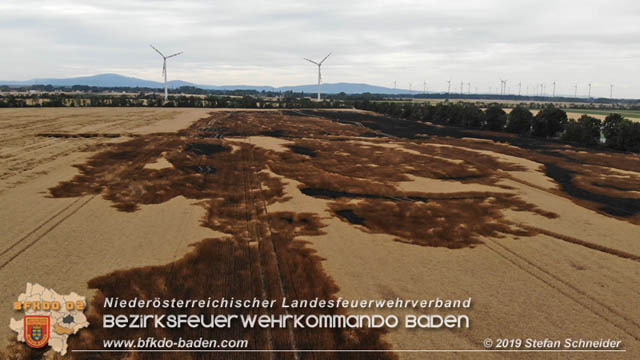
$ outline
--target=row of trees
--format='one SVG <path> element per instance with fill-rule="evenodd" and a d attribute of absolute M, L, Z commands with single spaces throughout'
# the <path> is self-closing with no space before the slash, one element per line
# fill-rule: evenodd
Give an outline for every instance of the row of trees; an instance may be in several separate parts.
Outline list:
<path fill-rule="evenodd" d="M 252 96 L 194 96 L 190 95 L 170 96 L 169 101 L 165 102 L 162 96 L 153 94 L 123 95 L 72 94 L 52 93 L 53 94 L 27 95 L 0 95 L 0 107 L 84 107 L 189 107 L 212 108 L 329 108 L 345 107 L 344 102 L 335 100 L 326 100 L 319 103 L 304 97 L 292 97 L 286 96 L 275 98 L 260 98 Z"/>
<path fill-rule="evenodd" d="M 484 110 L 475 104 L 468 102 L 441 102 L 434 105 L 427 103 L 411 103 L 362 101 L 354 103 L 356 108 L 377 112 L 393 117 L 482 130 L 501 131 L 527 136 L 551 139 L 558 139 L 588 147 L 606 147 L 617 150 L 636 152 L 640 153 L 640 123 L 630 121 L 617 114 L 610 114 L 604 121 L 584 114 L 579 120 L 569 119 L 565 111 L 549 104 L 540 110 L 534 115 L 529 109 L 522 106 L 515 106 L 508 115 L 499 104 L 489 104 Z"/>

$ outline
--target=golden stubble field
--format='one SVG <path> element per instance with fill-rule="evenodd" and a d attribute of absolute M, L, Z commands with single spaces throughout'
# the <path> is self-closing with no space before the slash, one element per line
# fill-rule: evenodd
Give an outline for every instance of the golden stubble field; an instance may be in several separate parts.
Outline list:
<path fill-rule="evenodd" d="M 27 282 L 37 282 L 60 293 L 77 292 L 94 302 L 87 312 L 93 325 L 100 320 L 100 301 L 104 296 L 139 297 L 194 295 L 280 298 L 285 291 L 301 298 L 342 296 L 351 299 L 473 298 L 470 329 L 452 330 L 326 331 L 297 331 L 295 348 L 372 349 L 481 349 L 485 337 L 621 339 L 627 352 L 608 355 L 633 360 L 640 350 L 640 312 L 637 300 L 640 287 L 639 245 L 640 156 L 589 152 L 565 146 L 529 148 L 466 137 L 424 136 L 408 138 L 392 137 L 375 126 L 384 119 L 364 112 L 260 111 L 178 109 L 99 109 L 0 109 L 0 221 L 4 229 L 0 244 L 0 308 L 8 309 Z M 290 332 L 236 332 L 257 348 L 294 348 Z M 94 326 L 69 339 L 71 348 L 96 348 L 98 339 L 114 335 Z M 602 354 L 526 353 L 517 358 L 603 358 Z M 0 347 L 9 344 L 11 311 L 0 312 Z M 437 358 L 503 358 L 509 355 L 497 353 L 437 354 Z M 376 354 L 381 358 L 422 359 L 423 353 Z M 117 333 L 122 337 L 143 335 L 133 331 Z M 258 354 L 244 354 L 245 358 L 267 358 Z M 210 333 L 212 338 L 230 334 Z"/>

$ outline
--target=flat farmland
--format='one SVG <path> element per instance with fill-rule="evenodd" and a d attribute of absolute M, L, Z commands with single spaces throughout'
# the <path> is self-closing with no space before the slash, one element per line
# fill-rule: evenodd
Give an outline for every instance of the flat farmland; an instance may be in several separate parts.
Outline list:
<path fill-rule="evenodd" d="M 302 299 L 342 297 L 348 299 L 472 299 L 473 308 L 450 311 L 470 316 L 470 329 L 272 329 L 183 329 L 178 333 L 153 329 L 129 329 L 116 332 L 119 338 L 170 336 L 249 339 L 251 349 L 405 350 L 410 349 L 482 349 L 484 338 L 619 339 L 628 352 L 615 354 L 615 358 L 630 359 L 640 350 L 640 311 L 637 302 L 640 277 L 640 155 L 600 152 L 495 133 L 457 129 L 392 119 L 361 111 L 307 110 L 262 111 L 179 109 L 20 109 L 0 111 L 0 221 L 4 229 L 0 244 L 0 308 L 10 308 L 14 299 L 36 276 L 40 284 L 62 293 L 76 292 L 89 299 L 88 322 L 100 325 L 105 296 L 125 298 L 234 298 Z M 299 354 L 299 358 L 422 359 L 424 354 L 405 352 Z M 95 325 L 70 338 L 70 349 L 102 348 L 101 340 L 115 334 Z M 277 307 L 263 313 L 373 314 L 376 309 L 284 309 Z M 499 359 L 505 356 L 499 353 L 438 354 L 438 358 Z M 399 316 L 425 314 L 425 309 L 384 310 Z M 561 354 L 557 358 L 597 359 L 597 353 Z M 1 347 L 11 346 L 9 327 L 0 327 Z M 268 359 L 267 353 L 242 353 L 237 358 Z M 521 353 L 519 359 L 537 359 L 538 353 Z M 9 312 L 0 312 L 0 323 L 9 323 Z M 294 359 L 294 353 L 280 353 L 277 358 Z M 75 352 L 73 358 L 92 358 Z"/>

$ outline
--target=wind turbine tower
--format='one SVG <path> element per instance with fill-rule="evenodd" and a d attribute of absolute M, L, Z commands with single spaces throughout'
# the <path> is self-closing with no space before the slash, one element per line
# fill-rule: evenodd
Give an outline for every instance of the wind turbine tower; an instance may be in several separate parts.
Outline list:
<path fill-rule="evenodd" d="M 467 91 L 468 95 L 470 95 L 471 85 L 471 84 L 469 81 L 467 85 L 468 85 L 468 93 Z"/>
<path fill-rule="evenodd" d="M 426 79 L 423 83 L 423 93 L 426 94 L 427 88 L 427 84 Z"/>
<path fill-rule="evenodd" d="M 450 92 L 451 84 L 451 80 L 450 79 L 446 82 L 448 83 L 448 88 L 447 93 L 449 96 Z"/>
<path fill-rule="evenodd" d="M 574 98 L 577 98 L 577 84 L 574 84 Z"/>
<path fill-rule="evenodd" d="M 463 94 L 463 90 L 464 84 L 461 80 L 460 87 L 460 93 L 461 95 Z"/>
<path fill-rule="evenodd" d="M 323 63 L 331 54 L 330 52 L 329 54 L 319 62 L 316 62 L 312 60 L 305 58 L 304 59 L 318 66 L 318 83 L 317 102 L 321 101 L 321 94 L 320 90 L 321 86 L 321 67 Z"/>
<path fill-rule="evenodd" d="M 556 85 L 556 81 L 555 81 L 551 84 L 553 84 L 553 90 L 552 97 L 555 97 Z"/>
<path fill-rule="evenodd" d="M 522 85 L 520 81 L 518 84 L 518 96 L 521 96 L 521 93 Z"/>
<path fill-rule="evenodd" d="M 156 48 L 152 45 L 150 45 L 155 51 L 163 57 L 163 68 L 162 72 L 164 79 L 164 100 L 167 101 L 168 99 L 168 92 L 167 73 L 167 59 L 177 56 L 183 53 L 184 52 L 180 52 L 167 56 L 166 56 Z"/>
<path fill-rule="evenodd" d="M 610 99 L 614 99 L 613 98 L 612 94 L 614 85 L 612 84 L 610 84 Z"/>
<path fill-rule="evenodd" d="M 592 83 L 589 83 L 588 86 L 588 98 L 591 99 L 591 91 Z"/>

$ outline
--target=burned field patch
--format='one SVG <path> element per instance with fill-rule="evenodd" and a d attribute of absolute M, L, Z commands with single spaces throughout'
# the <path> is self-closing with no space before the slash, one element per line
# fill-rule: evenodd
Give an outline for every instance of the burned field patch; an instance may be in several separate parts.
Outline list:
<path fill-rule="evenodd" d="M 294 144 L 313 150 L 317 155 L 311 158 L 291 152 L 269 153 L 267 159 L 270 169 L 275 173 L 302 183 L 299 190 L 308 196 L 331 200 L 330 207 L 333 214 L 340 219 L 372 233 L 384 233 L 394 235 L 400 241 L 417 245 L 456 248 L 471 246 L 481 242 L 481 236 L 499 236 L 504 233 L 525 236 L 534 235 L 531 231 L 521 229 L 509 223 L 502 215 L 503 210 L 528 211 L 550 218 L 557 217 L 554 213 L 540 209 L 510 193 L 478 191 L 473 191 L 473 185 L 496 185 L 500 178 L 500 171 L 521 170 L 519 166 L 502 162 L 490 156 L 456 149 L 433 147 L 437 151 L 438 157 L 391 147 L 386 143 L 355 142 L 339 140 L 297 139 Z M 441 180 L 453 180 L 470 185 L 470 191 L 458 193 L 441 193 L 425 188 L 423 192 L 407 192 L 399 190 L 397 183 L 410 180 L 408 174 L 425 178 Z M 451 162 L 441 156 L 450 156 L 454 159 L 472 158 L 472 162 L 465 161 Z"/>
<path fill-rule="evenodd" d="M 501 237 L 503 233 L 519 236 L 533 236 L 535 232 L 514 226 L 502 216 L 501 211 L 505 209 L 536 212 L 543 216 L 554 217 L 554 214 L 543 212 L 528 204 L 513 197 L 497 198 L 490 196 L 483 198 L 472 198 L 461 200 L 440 200 L 423 202 L 413 201 L 395 201 L 375 199 L 365 199 L 355 203 L 344 201 L 335 202 L 330 205 L 333 212 L 340 217 L 353 224 L 362 225 L 369 233 L 386 233 L 396 237 L 396 241 L 425 246 L 447 247 L 453 249 L 474 246 L 482 242 L 480 237 Z"/>
<path fill-rule="evenodd" d="M 206 128 L 215 129 L 215 133 L 219 134 L 224 137 L 245 136 L 267 136 L 281 138 L 298 138 L 334 136 L 361 136 L 371 131 L 369 129 L 346 125 L 329 120 L 306 116 L 298 112 L 288 111 L 240 111 L 238 112 L 218 112 L 210 119 L 200 124 L 199 128 Z M 193 133 L 199 129 L 191 127 L 185 133 Z"/>
<path fill-rule="evenodd" d="M 232 150 L 228 147 L 213 143 L 189 143 L 184 147 L 184 151 L 190 152 L 199 155 L 211 155 L 220 152 L 228 151 Z"/>
<path fill-rule="evenodd" d="M 631 190 L 627 188 L 622 188 L 613 184 L 621 182 L 614 180 L 612 185 L 583 180 L 582 186 L 578 185 L 576 179 L 577 173 L 566 168 L 560 167 L 549 163 L 545 165 L 545 174 L 559 183 L 563 191 L 576 199 L 584 201 L 598 204 L 598 210 L 613 216 L 628 218 L 632 218 L 640 213 L 640 198 L 632 197 L 615 196 L 616 194 L 623 193 Z M 590 190 L 590 188 L 595 188 L 595 190 Z"/>
<path fill-rule="evenodd" d="M 308 148 L 302 146 L 292 145 L 288 145 L 287 147 L 292 151 L 297 154 L 304 155 L 306 155 L 310 157 L 316 157 L 316 152 Z"/>
<path fill-rule="evenodd" d="M 544 174 L 555 181 L 561 189 L 556 193 L 568 198 L 578 205 L 597 211 L 604 215 L 611 216 L 636 224 L 640 224 L 640 197 L 637 192 L 640 191 L 640 176 L 637 171 L 640 167 L 640 156 L 633 154 L 595 152 L 593 150 L 578 152 L 565 145 L 560 146 L 552 144 L 539 144 L 545 150 L 535 150 L 486 142 L 471 141 L 462 139 L 448 139 L 447 144 L 473 149 L 490 151 L 533 161 L 543 165 Z"/>
<path fill-rule="evenodd" d="M 435 126 L 414 121 L 397 119 L 368 113 L 315 110 L 302 111 L 307 116 L 316 116 L 342 123 L 358 123 L 367 128 L 404 139 L 426 139 L 430 142 L 466 147 L 470 149 L 487 150 L 518 157 L 551 166 L 546 173 L 561 185 L 560 195 L 567 197 L 577 204 L 599 212 L 604 215 L 611 216 L 640 225 L 640 205 L 637 194 L 630 191 L 640 191 L 640 175 L 631 175 L 622 180 L 612 169 L 636 172 L 640 169 L 640 156 L 636 154 L 629 154 L 613 152 L 604 152 L 591 149 L 577 149 L 570 146 L 534 138 L 515 136 L 508 134 L 464 129 L 445 126 Z M 470 140 L 472 139 L 492 140 L 492 142 Z M 600 185 L 592 183 L 595 178 Z"/>
<path fill-rule="evenodd" d="M 341 218 L 342 218 L 346 219 L 349 223 L 357 225 L 361 225 L 364 224 L 364 218 L 357 215 L 353 210 L 349 209 L 343 209 L 339 210 L 336 210 L 335 213 Z"/>
<path fill-rule="evenodd" d="M 290 200 L 284 186 L 288 179 L 298 182 L 300 193 L 325 200 L 330 214 L 366 233 L 388 234 L 406 246 L 429 246 L 455 249 L 482 246 L 482 237 L 531 236 L 537 230 L 513 224 L 502 215 L 507 210 L 531 212 L 551 219 L 558 216 L 548 209 L 541 209 L 522 199 L 513 190 L 500 183 L 509 171 L 526 171 L 525 167 L 473 150 L 487 150 L 519 157 L 569 170 L 557 176 L 570 176 L 559 180 L 590 191 L 629 193 L 636 185 L 634 176 L 618 177 L 611 183 L 608 177 L 594 179 L 590 189 L 585 183 L 590 170 L 581 169 L 578 162 L 521 148 L 453 138 L 403 139 L 367 137 L 373 131 L 377 136 L 393 127 L 367 128 L 367 120 L 358 116 L 350 123 L 340 123 L 328 118 L 319 119 L 305 112 L 218 112 L 177 133 L 139 136 L 118 144 L 111 144 L 84 164 L 78 165 L 80 175 L 51 189 L 53 197 L 72 197 L 99 193 L 121 211 L 136 211 L 141 204 L 159 204 L 179 195 L 196 200 L 207 210 L 201 225 L 228 235 L 220 238 L 205 239 L 193 246 L 193 252 L 167 265 L 118 271 L 92 280 L 90 286 L 99 292 L 94 299 L 89 322 L 100 324 L 102 303 L 106 296 L 153 298 L 179 297 L 189 293 L 192 298 L 223 297 L 280 299 L 285 296 L 298 299 L 333 298 L 339 288 L 322 268 L 322 260 L 299 236 L 322 236 L 325 225 L 321 214 L 299 211 L 268 212 L 269 205 Z M 259 330 L 234 328 L 180 332 L 183 337 L 247 338 L 253 349 L 388 349 L 389 345 L 382 340 L 383 331 L 296 329 Z M 427 184 L 418 191 L 404 191 L 400 185 L 416 178 L 464 185 L 465 192 L 444 192 Z M 105 335 L 97 324 L 70 341 L 73 348 L 97 348 Z M 270 150 L 232 139 L 237 136 L 266 136 L 287 138 L 282 150 Z M 167 330 L 132 330 L 122 331 L 122 338 L 175 336 Z M 173 166 L 153 170 L 144 166 L 162 157 Z M 301 358 L 349 358 L 343 354 L 302 354 Z M 210 309 L 209 313 L 240 312 L 245 310 Z M 249 353 L 246 358 L 268 358 L 263 354 Z M 278 315 L 285 310 L 277 308 L 267 312 Z M 377 358 L 392 358 L 391 354 L 379 353 Z M 597 167 L 607 163 L 604 158 L 598 158 Z M 627 161 L 623 164 L 628 171 L 633 164 Z M 497 188 L 495 192 L 485 190 L 488 186 Z M 565 188 L 563 194 L 575 199 Z M 584 206 L 597 206 L 591 200 Z M 278 356 L 293 359 L 293 354 Z"/>
<path fill-rule="evenodd" d="M 286 200 L 281 179 L 264 172 L 269 161 L 266 150 L 239 142 L 235 151 L 221 139 L 201 139 L 196 124 L 184 133 L 141 136 L 126 142 L 111 145 L 78 167 L 80 175 L 49 190 L 54 197 L 72 197 L 99 193 L 121 211 L 136 211 L 141 204 L 161 204 L 178 195 L 197 200 L 207 211 L 201 225 L 225 233 L 229 237 L 205 239 L 193 245 L 192 253 L 170 264 L 119 271 L 90 280 L 89 286 L 98 290 L 87 315 L 94 326 L 70 340 L 70 347 L 87 349 L 102 348 L 101 339 L 109 337 L 101 325 L 104 310 L 115 315 L 140 311 L 128 309 L 103 309 L 104 297 L 111 297 L 147 299 L 181 297 L 198 298 L 274 299 L 278 305 L 283 297 L 299 299 L 332 299 L 339 289 L 322 269 L 321 260 L 298 236 L 316 236 L 322 234 L 323 225 L 317 214 L 298 212 L 267 212 L 267 205 Z M 119 333 L 122 338 L 146 337 L 232 339 L 248 339 L 251 349 L 314 349 L 385 350 L 390 346 L 382 340 L 383 329 L 246 329 L 238 324 L 228 329 L 195 329 L 185 328 L 175 331 L 163 329 L 124 329 Z M 267 310 L 225 309 L 188 309 L 185 313 L 210 315 L 228 313 L 241 314 L 245 313 L 278 315 L 286 311 L 277 306 Z M 341 354 L 318 354 L 299 353 L 301 359 L 361 358 L 357 353 Z M 290 309 L 291 314 L 342 314 L 342 309 Z M 163 156 L 173 166 L 160 169 L 150 169 L 143 166 Z M 268 359 L 269 353 L 246 353 L 241 356 L 250 359 Z M 174 309 L 153 309 L 148 312 L 161 315 L 170 313 Z M 73 358 L 84 359 L 94 358 L 92 354 L 74 353 Z M 394 355 L 376 352 L 377 359 L 393 359 Z M 137 354 L 137 359 L 155 358 L 154 354 Z M 113 353 L 102 358 L 122 358 L 123 353 Z M 203 358 L 195 354 L 180 354 L 181 358 Z M 293 354 L 278 354 L 282 359 L 294 359 Z"/>
<path fill-rule="evenodd" d="M 118 138 L 122 136 L 132 136 L 130 135 L 123 135 L 116 133 L 41 133 L 37 134 L 38 137 L 61 138 L 101 138 L 99 137 L 106 138 Z"/>

